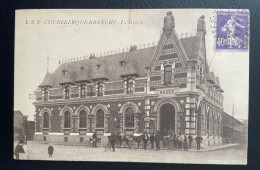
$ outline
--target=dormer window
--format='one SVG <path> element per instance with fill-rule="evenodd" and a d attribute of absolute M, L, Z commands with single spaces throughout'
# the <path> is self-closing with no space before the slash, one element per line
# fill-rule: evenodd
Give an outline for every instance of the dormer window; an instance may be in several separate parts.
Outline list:
<path fill-rule="evenodd" d="M 48 89 L 46 88 L 45 87 L 42 91 L 43 96 L 43 100 L 46 101 L 48 101 Z"/>
<path fill-rule="evenodd" d="M 82 66 L 79 68 L 82 70 L 84 70 L 84 67 Z"/>
<path fill-rule="evenodd" d="M 80 97 L 83 98 L 85 97 L 85 84 L 81 84 L 80 87 Z"/>
<path fill-rule="evenodd" d="M 133 79 L 129 79 L 128 81 L 127 79 L 127 94 L 133 94 L 133 81 L 134 83 Z"/>
<path fill-rule="evenodd" d="M 63 70 L 63 75 L 66 75 L 66 70 Z"/>
<path fill-rule="evenodd" d="M 104 87 L 103 83 L 99 83 L 98 86 L 98 96 L 103 96 L 103 85 Z"/>
<path fill-rule="evenodd" d="M 127 61 L 120 61 L 120 65 L 123 66 L 125 66 L 126 62 Z"/>
<path fill-rule="evenodd" d="M 97 68 L 98 69 L 102 66 L 98 64 L 97 66 L 96 64 Z"/>
<path fill-rule="evenodd" d="M 70 87 L 69 86 L 65 86 L 65 99 L 69 99 L 70 97 Z"/>

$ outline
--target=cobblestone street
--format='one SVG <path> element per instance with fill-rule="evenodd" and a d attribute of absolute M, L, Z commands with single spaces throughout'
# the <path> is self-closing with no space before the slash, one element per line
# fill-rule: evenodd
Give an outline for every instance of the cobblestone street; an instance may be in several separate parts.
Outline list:
<path fill-rule="evenodd" d="M 84 146 L 70 146 L 58 145 L 54 145 L 54 152 L 52 160 L 87 161 L 102 161 L 125 162 L 151 162 L 174 163 L 182 163 L 205 164 L 246 164 L 247 154 L 246 148 L 241 146 L 236 146 L 223 149 L 219 149 L 212 151 L 202 151 L 198 152 L 194 150 L 187 151 L 179 150 L 162 150 L 158 151 L 149 149 L 145 150 L 141 149 L 131 150 L 124 148 L 120 149 L 116 149 L 116 152 L 105 151 L 104 147 L 92 148 L 88 148 Z M 47 149 L 49 145 L 32 142 L 27 144 L 27 151 L 26 155 L 28 160 L 49 160 L 48 155 Z"/>

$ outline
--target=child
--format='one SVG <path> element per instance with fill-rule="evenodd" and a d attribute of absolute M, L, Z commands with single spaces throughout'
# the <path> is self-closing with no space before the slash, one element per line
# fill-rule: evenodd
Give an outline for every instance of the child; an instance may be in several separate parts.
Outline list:
<path fill-rule="evenodd" d="M 19 159 L 19 154 L 21 153 L 25 153 L 23 146 L 23 141 L 24 140 L 20 139 L 15 149 L 15 156 L 18 161 Z"/>
<path fill-rule="evenodd" d="M 49 159 L 53 158 L 52 157 L 52 156 L 54 149 L 51 143 L 50 142 L 50 146 L 48 148 Z"/>

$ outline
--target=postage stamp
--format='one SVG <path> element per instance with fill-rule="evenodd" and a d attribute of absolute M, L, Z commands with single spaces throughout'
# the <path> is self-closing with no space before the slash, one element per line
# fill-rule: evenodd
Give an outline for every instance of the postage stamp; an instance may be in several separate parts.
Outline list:
<path fill-rule="evenodd" d="M 217 21 L 216 42 L 216 50 L 232 50 L 237 51 L 244 50 L 248 50 L 249 46 L 249 12 L 241 11 L 217 11 Z"/>

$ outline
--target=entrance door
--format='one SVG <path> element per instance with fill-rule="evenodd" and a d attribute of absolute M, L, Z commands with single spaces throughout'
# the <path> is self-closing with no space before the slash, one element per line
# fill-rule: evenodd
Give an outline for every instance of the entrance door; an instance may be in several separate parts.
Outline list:
<path fill-rule="evenodd" d="M 161 107 L 160 112 L 160 131 L 163 136 L 165 136 L 169 135 L 170 130 L 171 131 L 175 132 L 175 111 L 174 107 L 170 104 L 165 104 Z"/>

